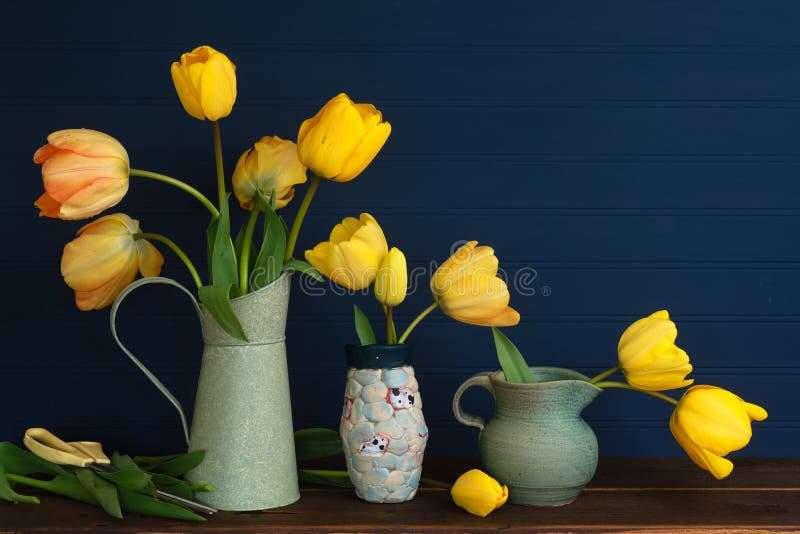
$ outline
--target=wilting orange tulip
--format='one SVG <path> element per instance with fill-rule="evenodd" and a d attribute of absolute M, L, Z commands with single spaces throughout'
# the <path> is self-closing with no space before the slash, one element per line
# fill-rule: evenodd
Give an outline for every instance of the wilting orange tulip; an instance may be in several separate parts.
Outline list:
<path fill-rule="evenodd" d="M 34 163 L 42 164 L 42 175 L 45 192 L 34 204 L 40 211 L 40 216 L 72 220 L 88 218 L 98 214 L 120 202 L 128 190 L 129 174 L 129 159 L 126 150 L 116 139 L 104 133 L 88 129 L 68 129 L 54 132 L 48 136 L 48 143 L 37 150 L 33 157 Z"/>
<path fill-rule="evenodd" d="M 509 306 L 510 294 L 504 281 L 497 277 L 498 261 L 492 248 L 487 246 L 477 246 L 477 241 L 471 241 L 460 248 L 447 260 L 439 268 L 434 274 L 431 281 L 431 289 L 443 312 L 452 318 L 462 322 L 482 326 L 512 326 L 518 324 L 520 319 L 519 313 Z"/>
<path fill-rule="evenodd" d="M 133 281 L 138 270 L 144 276 L 156 276 L 160 273 L 164 260 L 160 252 L 146 240 L 133 238 L 134 234 L 140 233 L 139 222 L 122 213 L 117 213 L 100 218 L 86 225 L 78 231 L 78 237 L 65 246 L 61 263 L 61 272 L 67 285 L 75 290 L 75 296 L 77 307 L 82 310 L 100 309 L 111 304 L 124 287 Z"/>
<path fill-rule="evenodd" d="M 235 66 L 226 55 L 209 46 L 199 46 L 190 52 L 182 54 L 179 62 L 173 62 L 171 66 L 171 76 L 181 103 L 188 114 L 197 119 L 214 121 L 229 116 L 237 96 Z"/>
<path fill-rule="evenodd" d="M 257 142 L 239 158 L 232 176 L 233 191 L 242 208 L 251 210 L 253 205 L 259 205 L 256 197 L 259 190 L 268 200 L 273 190 L 276 196 L 275 209 L 284 208 L 293 198 L 295 185 L 307 182 L 306 168 L 297 158 L 297 148 L 294 142 L 274 136 L 264 137 Z"/>

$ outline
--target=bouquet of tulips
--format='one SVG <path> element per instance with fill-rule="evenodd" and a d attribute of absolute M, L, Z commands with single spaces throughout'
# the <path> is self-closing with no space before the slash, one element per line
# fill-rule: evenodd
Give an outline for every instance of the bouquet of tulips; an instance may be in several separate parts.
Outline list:
<path fill-rule="evenodd" d="M 88 129 L 72 129 L 53 132 L 33 156 L 34 162 L 42 165 L 44 192 L 35 203 L 42 216 L 70 220 L 84 219 L 98 215 L 119 203 L 126 196 L 131 176 L 159 181 L 184 191 L 201 203 L 211 217 L 206 233 L 210 275 L 205 283 L 191 260 L 179 245 L 161 233 L 142 232 L 138 221 L 123 213 L 114 213 L 92 221 L 78 231 L 78 237 L 65 246 L 60 267 L 65 281 L 75 292 L 76 305 L 82 310 L 100 309 L 110 305 L 125 286 L 133 282 L 138 272 L 145 276 L 158 276 L 165 260 L 153 242 L 166 246 L 184 263 L 198 289 L 198 296 L 224 330 L 236 338 L 247 339 L 230 306 L 230 299 L 267 286 L 285 271 L 300 271 L 321 280 L 319 273 L 305 261 L 293 258 L 294 249 L 306 212 L 322 180 L 344 182 L 354 179 L 370 164 L 390 135 L 391 128 L 373 104 L 355 103 L 345 94 L 339 94 L 324 105 L 317 114 L 301 123 L 296 142 L 276 136 L 263 137 L 239 157 L 229 184 L 241 207 L 250 213 L 246 224 L 232 239 L 229 204 L 230 193 L 223 164 L 220 121 L 231 113 L 237 96 L 235 66 L 223 52 L 201 45 L 172 64 L 170 73 L 184 111 L 198 120 L 211 122 L 216 163 L 216 203 L 186 181 L 156 172 L 131 167 L 127 151 L 119 141 L 108 134 Z M 309 168 L 313 175 L 290 229 L 276 212 L 293 200 L 296 185 L 306 183 Z M 261 213 L 265 214 L 261 230 L 255 231 Z"/>

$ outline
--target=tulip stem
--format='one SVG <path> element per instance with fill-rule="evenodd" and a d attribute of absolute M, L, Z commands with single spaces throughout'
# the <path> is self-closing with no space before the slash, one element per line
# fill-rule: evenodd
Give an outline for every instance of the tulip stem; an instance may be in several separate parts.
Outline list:
<path fill-rule="evenodd" d="M 657 398 L 673 405 L 677 405 L 678 401 L 669 396 L 659 392 L 643 390 L 622 382 L 609 381 L 607 382 L 598 382 L 593 384 L 596 386 L 603 389 L 610 388 L 625 389 L 642 393 Z"/>
<path fill-rule="evenodd" d="M 439 307 L 439 301 L 435 301 L 418 315 L 406 329 L 396 343 L 400 344 L 404 343 L 410 334 L 414 329 L 426 316 Z"/>
<path fill-rule="evenodd" d="M 292 259 L 299 232 L 307 212 L 309 206 L 321 182 L 322 178 L 318 176 L 314 175 L 311 181 L 296 215 L 293 222 L 288 238 L 287 243 L 284 260 L 286 262 Z"/>
<path fill-rule="evenodd" d="M 216 167 L 217 183 L 220 207 L 225 200 L 225 180 L 222 149 L 219 121 L 212 121 Z"/>
<path fill-rule="evenodd" d="M 246 228 L 242 246 L 241 257 L 239 262 L 240 280 L 240 291 L 242 295 L 248 293 L 249 271 L 249 261 L 255 225 L 258 219 L 259 211 L 255 205 L 250 212 Z"/>
<path fill-rule="evenodd" d="M 385 306 L 386 325 L 387 339 L 387 344 L 395 344 L 396 340 L 393 335 L 393 308 L 390 306 Z"/>
<path fill-rule="evenodd" d="M 202 281 L 195 267 L 191 261 L 181 248 L 169 238 L 160 234 L 152 233 L 138 233 L 133 235 L 133 239 L 147 239 L 160 242 L 168 246 L 183 262 L 189 271 L 194 281 L 198 288 L 204 287 Z"/>
<path fill-rule="evenodd" d="M 621 369 L 620 364 L 608 370 L 601 373 L 589 380 L 589 383 L 594 384 L 613 374 L 617 372 Z"/>
<path fill-rule="evenodd" d="M 212 215 L 215 218 L 219 216 L 219 211 L 208 198 L 196 189 L 182 181 L 159 173 L 138 169 L 129 169 L 130 175 L 148 178 L 163 182 L 178 188 L 190 194 L 204 205 Z"/>

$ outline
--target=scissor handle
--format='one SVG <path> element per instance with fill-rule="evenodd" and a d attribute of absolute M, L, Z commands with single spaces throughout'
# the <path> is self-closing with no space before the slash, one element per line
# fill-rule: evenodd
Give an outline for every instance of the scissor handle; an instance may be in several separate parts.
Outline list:
<path fill-rule="evenodd" d="M 36 455 L 47 460 L 60 465 L 71 465 L 81 467 L 85 467 L 91 464 L 110 465 L 110 460 L 103 452 L 101 443 L 95 442 L 65 442 L 44 428 L 30 428 L 25 433 L 23 441 L 26 447 Z"/>

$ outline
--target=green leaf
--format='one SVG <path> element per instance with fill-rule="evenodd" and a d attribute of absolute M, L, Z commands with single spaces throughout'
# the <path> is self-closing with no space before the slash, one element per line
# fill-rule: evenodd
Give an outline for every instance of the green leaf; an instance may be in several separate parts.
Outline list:
<path fill-rule="evenodd" d="M 123 509 L 127 512 L 131 512 L 144 515 L 185 520 L 200 522 L 206 521 L 204 518 L 181 506 L 147 495 L 122 488 L 119 488 L 119 499 Z"/>
<path fill-rule="evenodd" d="M 0 442 L 0 466 L 5 468 L 6 473 L 21 475 L 25 475 L 37 473 L 59 475 L 67 474 L 67 472 L 59 465 L 46 460 L 9 442 Z"/>
<path fill-rule="evenodd" d="M 307 469 L 298 469 L 298 478 L 302 481 L 326 486 L 330 486 L 344 488 L 352 488 L 353 486 L 346 471 L 315 470 Z"/>
<path fill-rule="evenodd" d="M 2 499 L 13 502 L 39 504 L 39 499 L 35 497 L 22 495 L 13 490 L 9 481 L 5 470 L 0 463 L 0 499 Z"/>
<path fill-rule="evenodd" d="M 111 465 L 121 470 L 134 469 L 140 469 L 133 459 L 132 459 L 127 455 L 122 455 L 117 452 L 113 452 L 111 459 Z"/>
<path fill-rule="evenodd" d="M 97 476 L 91 469 L 85 468 L 78 468 L 76 471 L 76 478 L 84 489 L 95 498 L 102 508 L 111 516 L 120 519 L 122 518 L 122 513 L 120 507 L 120 502 L 118 497 L 117 488 L 111 483 Z"/>
<path fill-rule="evenodd" d="M 325 278 L 319 271 L 307 262 L 303 260 L 292 259 L 284 264 L 283 269 L 285 271 L 295 271 L 303 273 L 320 282 L 324 282 Z"/>
<path fill-rule="evenodd" d="M 376 338 L 372 327 L 369 320 L 360 308 L 356 305 L 354 305 L 354 319 L 356 331 L 362 346 L 370 345 L 376 343 Z"/>
<path fill-rule="evenodd" d="M 111 473 L 102 472 L 98 472 L 97 475 L 119 487 L 124 487 L 131 490 L 152 493 L 153 491 L 151 483 L 151 475 L 137 468 L 135 469 L 125 469 Z"/>
<path fill-rule="evenodd" d="M 138 455 L 133 458 L 133 461 L 142 469 L 146 471 L 150 471 L 152 467 L 165 462 L 169 460 L 173 459 L 179 456 L 179 454 L 169 454 L 171 455 L 159 456 L 140 456 Z"/>
<path fill-rule="evenodd" d="M 22 484 L 41 489 L 75 500 L 98 506 L 98 501 L 83 487 L 74 474 L 66 474 L 64 475 L 59 475 L 50 480 L 42 480 L 29 478 L 15 475 L 8 475 L 8 480 Z"/>
<path fill-rule="evenodd" d="M 231 284 L 220 285 L 204 286 L 198 289 L 199 300 L 204 304 L 220 326 L 224 330 L 233 337 L 244 341 L 248 341 L 241 325 L 231 306 L 229 296 L 231 288 Z"/>
<path fill-rule="evenodd" d="M 261 208 L 265 214 L 263 240 L 253 268 L 250 283 L 253 290 L 257 290 L 268 285 L 278 278 L 282 271 L 287 236 L 283 226 L 273 207 L 258 189 L 257 194 Z M 274 200 L 274 191 L 271 196 Z"/>
<path fill-rule="evenodd" d="M 174 477 L 183 475 L 201 464 L 205 456 L 205 450 L 196 450 L 194 451 L 179 455 L 155 466 L 149 469 L 150 472 L 168 475 Z"/>
<path fill-rule="evenodd" d="M 229 193 L 221 204 L 220 215 L 218 219 L 211 256 L 211 284 L 215 286 L 223 286 L 229 284 L 233 288 L 238 288 L 238 270 L 235 250 L 230 235 L 229 197 Z"/>
<path fill-rule="evenodd" d="M 295 441 L 296 457 L 298 462 L 317 459 L 342 454 L 343 450 L 341 438 L 339 433 L 333 430 L 325 428 L 310 428 L 298 430 L 294 434 Z"/>
<path fill-rule="evenodd" d="M 492 331 L 495 343 L 498 360 L 503 371 L 507 382 L 512 383 L 535 383 L 536 381 L 529 367 L 521 353 L 513 343 L 496 327 L 492 327 Z"/>

